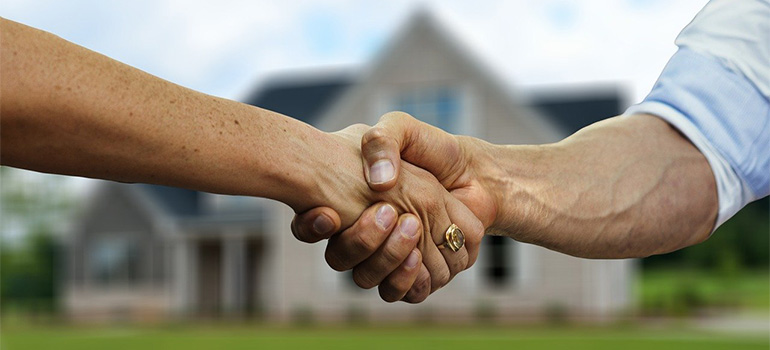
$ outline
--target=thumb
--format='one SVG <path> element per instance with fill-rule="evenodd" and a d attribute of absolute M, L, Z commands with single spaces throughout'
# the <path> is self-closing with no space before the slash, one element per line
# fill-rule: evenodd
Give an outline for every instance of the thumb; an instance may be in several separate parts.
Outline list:
<path fill-rule="evenodd" d="M 377 191 L 386 191 L 395 186 L 400 170 L 401 159 L 426 170 L 434 175 L 445 186 L 454 173 L 453 166 L 459 165 L 461 153 L 460 144 L 454 136 L 440 129 L 418 120 L 406 113 L 400 112 L 391 112 L 382 116 L 378 123 L 363 135 L 361 148 L 365 175 L 371 189 Z"/>

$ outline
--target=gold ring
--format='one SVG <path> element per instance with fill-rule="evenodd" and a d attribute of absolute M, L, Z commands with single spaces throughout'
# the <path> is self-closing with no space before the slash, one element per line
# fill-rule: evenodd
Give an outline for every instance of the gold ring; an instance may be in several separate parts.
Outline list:
<path fill-rule="evenodd" d="M 445 233 L 445 244 L 438 246 L 441 248 L 445 247 L 455 252 L 459 250 L 463 247 L 465 240 L 464 234 L 460 228 L 456 224 L 451 224 Z"/>

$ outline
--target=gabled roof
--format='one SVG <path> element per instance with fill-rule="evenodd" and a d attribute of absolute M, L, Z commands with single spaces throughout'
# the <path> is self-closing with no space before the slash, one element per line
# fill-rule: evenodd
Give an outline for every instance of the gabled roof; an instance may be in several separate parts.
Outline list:
<path fill-rule="evenodd" d="M 251 225 L 263 222 L 267 216 L 262 207 L 251 206 L 240 208 L 235 207 L 231 210 L 221 210 L 213 211 L 204 205 L 204 192 L 167 186 L 146 184 L 129 184 L 110 182 L 105 183 L 112 188 L 130 193 L 137 204 L 147 210 L 150 215 L 173 219 L 175 223 L 183 227 L 188 226 L 194 226 L 198 228 L 215 227 L 231 224 L 246 224 Z"/>
<path fill-rule="evenodd" d="M 189 217 L 201 215 L 201 200 L 202 193 L 198 191 L 158 185 L 142 184 L 135 184 L 135 186 L 148 195 L 150 199 L 160 206 L 162 210 L 171 215 L 177 217 Z"/>
<path fill-rule="evenodd" d="M 324 109 L 336 101 L 354 82 L 350 74 L 338 74 L 321 80 L 311 75 L 310 81 L 304 81 L 300 78 L 295 77 L 290 81 L 283 81 L 279 78 L 274 78 L 249 97 L 243 102 L 299 119 L 314 126 Z M 585 92 L 579 95 L 569 91 L 559 92 L 551 92 L 543 91 L 531 95 L 527 104 L 537 110 L 552 122 L 557 124 L 561 130 L 571 134 L 584 127 L 622 112 L 622 97 L 619 89 L 598 89 L 593 92 Z"/>
<path fill-rule="evenodd" d="M 593 92 L 588 92 L 578 96 L 572 93 L 562 93 L 558 94 L 550 93 L 542 95 L 535 95 L 530 102 L 534 108 L 554 122 L 559 124 L 562 130 L 570 134 L 575 132 L 584 127 L 604 119 L 615 116 L 621 113 L 623 109 L 623 105 L 620 91 L 614 89 L 605 91 L 597 90 Z"/>
<path fill-rule="evenodd" d="M 248 95 L 242 102 L 280 113 L 313 125 L 317 119 L 329 105 L 339 97 L 354 81 L 350 73 L 337 73 L 321 75 L 309 74 L 304 78 L 295 76 L 289 77 L 275 77 Z"/>
<path fill-rule="evenodd" d="M 370 78 L 377 73 L 377 69 L 387 65 L 385 61 L 393 57 L 398 57 L 399 50 L 417 35 L 427 37 L 438 42 L 471 69 L 488 81 L 494 93 L 498 93 L 512 103 L 503 84 L 496 80 L 495 75 L 483 70 L 481 65 L 440 27 L 426 11 L 420 11 L 414 14 L 406 26 L 395 37 L 389 48 L 370 66 L 374 68 L 367 77 L 354 71 L 330 73 L 307 72 L 288 76 L 277 76 L 267 81 L 248 95 L 242 102 L 280 113 L 295 118 L 312 125 L 318 125 L 320 117 L 344 95 L 350 97 L 349 88 L 357 83 L 357 78 Z M 578 95 L 571 92 L 538 94 L 531 95 L 528 104 L 546 117 L 545 122 L 555 124 L 556 128 L 570 134 L 583 127 L 621 112 L 622 105 L 620 93 L 617 89 L 603 89 Z M 175 217 L 187 220 L 200 220 L 215 222 L 226 221 L 224 216 L 212 216 L 202 211 L 201 200 L 202 194 L 196 191 L 153 185 L 139 185 L 143 191 L 167 213 Z M 531 122 L 542 123 L 542 120 L 529 120 L 523 119 L 522 122 Z"/>

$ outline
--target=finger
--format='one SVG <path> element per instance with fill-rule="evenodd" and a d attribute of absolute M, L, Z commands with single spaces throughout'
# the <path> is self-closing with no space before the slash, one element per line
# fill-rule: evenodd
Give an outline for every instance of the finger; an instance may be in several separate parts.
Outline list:
<path fill-rule="evenodd" d="M 454 181 L 453 175 L 460 174 L 454 167 L 460 166 L 465 163 L 460 161 L 462 154 L 459 142 L 454 136 L 440 129 L 418 120 L 403 112 L 391 112 L 382 116 L 379 122 L 362 136 L 362 156 L 364 163 L 365 175 L 371 189 L 378 191 L 383 191 L 393 187 L 400 173 L 400 160 L 403 159 L 430 172 L 445 186 Z"/>
<path fill-rule="evenodd" d="M 445 233 L 453 222 L 462 228 L 470 225 L 469 221 L 473 220 L 478 221 L 469 210 L 460 214 L 454 213 L 463 208 L 462 204 L 444 189 L 435 184 L 440 189 L 424 198 L 417 205 L 422 211 L 421 217 L 424 225 L 426 237 L 421 243 L 421 251 L 423 255 L 423 262 L 430 273 L 431 279 L 431 292 L 434 292 L 445 285 L 458 273 L 462 271 L 467 267 L 469 258 L 467 250 L 463 249 L 454 252 L 445 247 L 440 250 L 439 246 L 443 246 L 445 242 Z M 421 177 L 435 180 L 431 174 L 408 163 L 403 163 L 403 170 L 407 173 Z M 449 216 L 449 205 L 453 206 L 453 216 Z"/>
<path fill-rule="evenodd" d="M 411 214 L 404 214 L 399 219 L 395 228 L 384 243 L 368 258 L 356 266 L 353 270 L 353 278 L 356 284 L 363 288 L 368 289 L 378 285 L 401 264 L 405 261 L 410 253 L 417 245 L 420 239 L 421 225 L 417 217 Z"/>
<path fill-rule="evenodd" d="M 431 291 L 431 277 L 429 272 L 426 266 L 422 263 L 416 277 L 414 282 L 411 287 L 402 300 L 408 303 L 419 303 L 425 300 L 430 295 Z"/>
<path fill-rule="evenodd" d="M 418 249 L 413 249 L 412 251 L 400 266 L 389 275 L 378 286 L 380 297 L 387 302 L 394 302 L 402 299 L 411 288 L 415 281 L 420 270 L 421 262 L 421 255 Z"/>
<path fill-rule="evenodd" d="M 381 127 L 374 127 L 362 135 L 362 154 L 364 171 L 365 177 L 371 189 L 378 191 L 385 191 L 390 189 L 395 185 L 400 169 L 401 158 L 400 157 L 401 143 L 403 139 L 403 132 L 397 128 L 388 129 Z"/>
<path fill-rule="evenodd" d="M 462 231 L 464 241 L 462 247 L 456 252 L 445 246 L 447 240 L 446 233 L 447 228 L 436 238 L 436 244 L 440 247 L 440 251 L 444 257 L 453 276 L 468 268 L 474 264 L 478 254 L 480 243 L 484 233 L 484 227 L 472 211 L 458 200 L 451 196 L 446 197 L 445 207 L 451 222 L 455 224 Z"/>
<path fill-rule="evenodd" d="M 368 207 L 353 225 L 342 232 L 330 238 L 325 253 L 326 260 L 330 267 L 338 271 L 349 270 L 369 257 L 376 251 L 389 235 L 396 223 L 397 213 L 391 204 L 381 203 Z"/>
<path fill-rule="evenodd" d="M 341 226 L 341 220 L 337 212 L 333 209 L 326 207 L 317 207 L 300 214 L 296 214 L 291 223 L 291 229 L 294 236 L 300 241 L 308 243 L 314 243 L 324 239 L 328 239 L 332 235 L 340 230 Z"/>
<path fill-rule="evenodd" d="M 430 286 L 429 290 L 431 294 L 444 286 L 450 281 L 453 275 L 449 265 L 456 265 L 448 262 L 447 259 L 455 259 L 450 256 L 448 257 L 444 256 L 437 246 L 428 240 L 426 243 L 421 249 L 423 256 L 423 263 L 430 274 Z"/>

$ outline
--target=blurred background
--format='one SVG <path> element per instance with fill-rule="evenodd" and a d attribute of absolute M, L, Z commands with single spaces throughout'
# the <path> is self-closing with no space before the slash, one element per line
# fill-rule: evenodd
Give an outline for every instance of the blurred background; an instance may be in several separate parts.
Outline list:
<path fill-rule="evenodd" d="M 294 240 L 288 228 L 293 213 L 282 204 L 260 199 L 219 195 L 152 185 L 132 185 L 35 173 L 0 166 L 0 344 L 5 348 L 88 348 L 174 345 L 196 348 L 253 346 L 276 347 L 415 347 L 440 344 L 450 348 L 513 345 L 537 348 L 696 347 L 703 348 L 767 348 L 770 334 L 770 218 L 767 198 L 746 207 L 703 244 L 673 253 L 639 260 L 582 260 L 502 238 L 486 237 L 478 263 L 421 305 L 382 303 L 375 290 L 359 290 L 348 273 L 333 272 L 323 261 L 323 244 L 306 245 Z M 387 1 L 181 1 L 175 0 L 122 2 L 5 0 L 0 6 L 0 15 L 54 34 L 165 79 L 196 90 L 277 111 L 329 131 L 360 122 L 371 124 L 385 111 L 402 110 L 450 132 L 479 137 L 496 143 L 525 144 L 554 142 L 587 125 L 618 114 L 645 96 L 674 50 L 673 40 L 706 1 Z"/>

